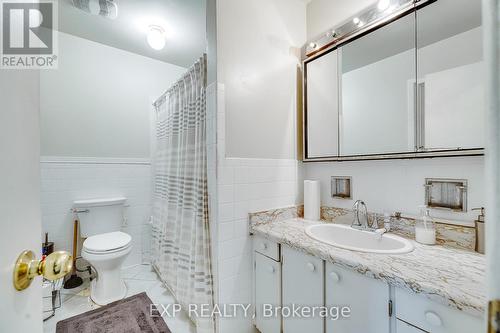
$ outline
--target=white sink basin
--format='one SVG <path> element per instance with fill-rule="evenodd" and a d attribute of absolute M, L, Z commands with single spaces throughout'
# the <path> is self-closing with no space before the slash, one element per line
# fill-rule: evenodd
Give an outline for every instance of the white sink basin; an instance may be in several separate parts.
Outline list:
<path fill-rule="evenodd" d="M 412 242 L 404 238 L 391 234 L 385 234 L 381 236 L 373 232 L 358 230 L 346 225 L 332 224 L 318 224 L 306 228 L 305 232 L 310 237 L 321 242 L 337 247 L 345 249 L 363 252 L 386 254 L 402 254 L 411 252 L 414 248 Z"/>

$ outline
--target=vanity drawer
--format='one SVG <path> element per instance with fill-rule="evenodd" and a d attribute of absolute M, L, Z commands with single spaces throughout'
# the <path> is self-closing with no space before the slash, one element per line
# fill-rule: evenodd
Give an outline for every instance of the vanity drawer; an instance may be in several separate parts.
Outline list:
<path fill-rule="evenodd" d="M 456 310 L 432 301 L 423 296 L 419 295 L 397 288 L 396 291 L 396 317 L 406 322 L 423 330 L 434 333 L 460 333 L 481 332 L 482 328 L 482 322 L 481 318 L 475 317 L 458 310 Z"/>
<path fill-rule="evenodd" d="M 277 261 L 279 261 L 280 260 L 279 255 L 279 245 L 276 243 L 267 239 L 260 237 L 254 236 L 253 242 L 253 246 L 254 250 L 255 251 Z"/>

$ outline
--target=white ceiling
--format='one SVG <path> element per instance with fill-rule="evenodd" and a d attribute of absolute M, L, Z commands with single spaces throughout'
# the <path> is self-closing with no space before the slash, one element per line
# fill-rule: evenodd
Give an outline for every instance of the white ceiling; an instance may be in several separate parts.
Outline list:
<path fill-rule="evenodd" d="M 74 7 L 71 0 L 59 0 L 59 30 L 66 33 L 117 48 L 184 67 L 188 67 L 206 51 L 206 17 L 205 0 L 114 0 L 118 5 L 118 17 L 113 20 L 99 16 L 91 15 Z M 146 40 L 147 27 L 152 24 L 161 25 L 167 30 L 167 42 L 164 50 L 156 51 L 149 47 Z"/>

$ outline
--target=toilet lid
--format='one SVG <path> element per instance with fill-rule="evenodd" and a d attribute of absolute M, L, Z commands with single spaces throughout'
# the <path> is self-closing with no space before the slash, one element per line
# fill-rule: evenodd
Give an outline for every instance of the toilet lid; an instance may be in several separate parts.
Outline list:
<path fill-rule="evenodd" d="M 83 247 L 87 250 L 95 252 L 105 252 L 114 250 L 125 247 L 131 242 L 131 236 L 125 233 L 121 232 L 113 232 L 109 233 L 101 234 L 93 236 L 86 239 L 83 244 Z"/>

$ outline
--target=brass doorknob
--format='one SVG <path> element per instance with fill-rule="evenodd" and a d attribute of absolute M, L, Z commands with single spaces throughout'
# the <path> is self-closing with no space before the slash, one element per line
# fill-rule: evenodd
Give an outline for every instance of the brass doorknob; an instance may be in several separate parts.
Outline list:
<path fill-rule="evenodd" d="M 35 254 L 31 251 L 26 250 L 21 253 L 16 262 L 14 270 L 13 281 L 15 289 L 20 291 L 29 287 L 33 279 L 38 275 L 42 275 L 49 280 L 56 280 L 62 278 L 72 271 L 73 263 L 72 257 L 68 252 L 62 251 L 58 251 L 54 252 L 48 256 L 42 261 L 36 259 Z"/>

